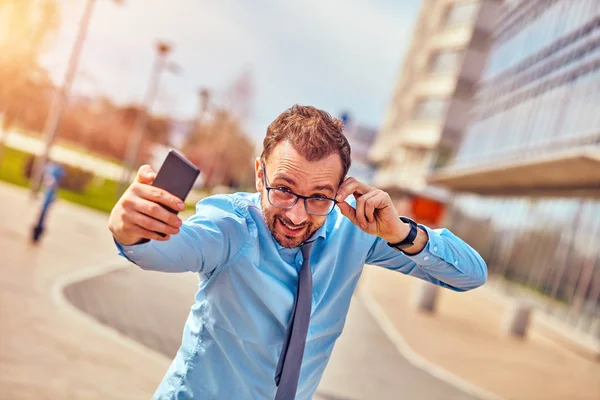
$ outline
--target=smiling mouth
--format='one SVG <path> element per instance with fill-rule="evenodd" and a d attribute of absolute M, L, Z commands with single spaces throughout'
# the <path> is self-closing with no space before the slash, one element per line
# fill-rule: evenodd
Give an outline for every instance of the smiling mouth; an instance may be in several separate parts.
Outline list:
<path fill-rule="evenodd" d="M 285 222 L 280 219 L 277 219 L 284 228 L 292 233 L 297 233 L 301 231 L 305 228 L 306 228 L 306 225 L 295 226 L 286 224 Z"/>

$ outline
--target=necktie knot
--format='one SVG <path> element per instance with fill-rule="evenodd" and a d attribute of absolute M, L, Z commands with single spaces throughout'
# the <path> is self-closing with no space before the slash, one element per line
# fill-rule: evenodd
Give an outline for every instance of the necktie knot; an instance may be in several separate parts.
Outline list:
<path fill-rule="evenodd" d="M 312 248 L 314 242 L 312 241 L 310 242 L 306 242 L 301 246 L 301 250 L 303 255 L 303 264 L 308 261 L 309 263 L 309 260 Z"/>

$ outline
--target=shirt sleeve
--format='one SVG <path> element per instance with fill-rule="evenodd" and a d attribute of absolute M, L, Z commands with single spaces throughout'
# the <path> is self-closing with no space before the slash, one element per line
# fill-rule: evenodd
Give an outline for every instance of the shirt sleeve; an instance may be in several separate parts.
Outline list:
<path fill-rule="evenodd" d="M 416 255 L 408 255 L 391 248 L 382 238 L 377 238 L 368 255 L 366 261 L 369 264 L 380 266 L 422 279 L 437 285 L 457 291 L 464 291 L 476 288 L 484 284 L 487 279 L 487 267 L 485 262 L 479 254 L 470 246 L 447 229 L 438 229 L 434 230 L 422 225 L 418 225 L 428 233 L 429 239 L 424 249 Z"/>
<path fill-rule="evenodd" d="M 179 233 L 166 242 L 152 241 L 136 245 L 126 246 L 116 243 L 120 255 L 144 269 L 149 270 L 168 272 L 196 272 L 206 275 L 210 274 L 218 267 L 225 264 L 236 256 L 250 238 L 246 219 L 236 205 L 234 199 L 228 195 L 218 195 L 209 197 L 200 201 L 196 207 L 196 213 L 183 223 Z"/>

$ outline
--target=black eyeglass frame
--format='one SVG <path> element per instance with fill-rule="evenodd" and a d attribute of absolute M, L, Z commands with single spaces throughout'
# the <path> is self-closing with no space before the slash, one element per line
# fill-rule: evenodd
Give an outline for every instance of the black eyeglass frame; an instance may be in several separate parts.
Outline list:
<path fill-rule="evenodd" d="M 293 208 L 297 203 L 299 199 L 304 199 L 304 207 L 307 213 L 312 215 L 319 216 L 328 216 L 335 208 L 335 204 L 339 203 L 335 198 L 322 197 L 304 196 L 296 193 L 289 190 L 275 187 L 271 187 L 268 182 L 266 171 L 266 167 L 264 161 L 261 161 L 261 165 L 263 173 L 263 177 L 265 188 L 267 191 L 267 198 L 269 203 L 275 207 L 288 210 Z M 307 199 L 326 200 L 333 202 L 333 205 L 330 211 L 325 214 L 320 214 L 312 212 L 308 210 Z M 273 190 L 278 191 L 287 194 L 295 196 L 295 199 L 291 205 L 286 207 L 274 204 L 272 202 L 270 198 L 270 191 Z"/>

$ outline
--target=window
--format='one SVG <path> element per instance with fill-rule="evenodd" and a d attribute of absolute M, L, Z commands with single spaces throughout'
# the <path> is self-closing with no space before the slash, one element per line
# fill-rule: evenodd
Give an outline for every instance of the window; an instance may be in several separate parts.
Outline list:
<path fill-rule="evenodd" d="M 478 2 L 463 2 L 451 5 L 447 10 L 444 20 L 444 26 L 448 27 L 450 26 L 464 24 L 469 23 L 474 21 L 478 7 Z"/>
<path fill-rule="evenodd" d="M 457 71 L 460 65 L 462 58 L 463 51 L 459 50 L 443 50 L 435 53 L 431 56 L 429 64 L 429 73 L 453 73 Z"/>
<path fill-rule="evenodd" d="M 443 118 L 446 111 L 447 103 L 447 99 L 437 98 L 425 98 L 418 101 L 415 107 L 415 111 L 412 117 L 416 120 L 427 121 L 435 121 L 439 120 Z"/>

